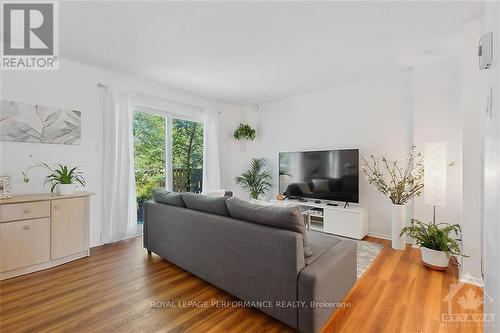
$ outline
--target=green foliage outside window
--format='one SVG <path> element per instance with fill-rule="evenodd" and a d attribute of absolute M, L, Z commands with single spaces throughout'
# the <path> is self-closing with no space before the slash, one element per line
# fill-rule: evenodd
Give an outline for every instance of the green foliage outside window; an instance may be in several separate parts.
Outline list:
<path fill-rule="evenodd" d="M 150 199 L 153 188 L 165 187 L 166 171 L 166 130 L 165 117 L 141 112 L 135 112 L 133 118 L 134 149 L 135 167 L 136 193 L 138 204 Z M 203 124 L 191 121 L 176 119 L 172 119 L 172 182 L 173 191 L 201 191 L 203 159 Z"/>
<path fill-rule="evenodd" d="M 137 202 L 140 203 L 151 198 L 152 189 L 159 187 L 165 187 L 165 167 L 166 163 L 165 126 L 165 118 L 163 117 L 135 111 L 133 119 L 134 149 L 136 190 Z"/>
<path fill-rule="evenodd" d="M 184 191 L 197 192 L 201 192 L 201 177 L 203 165 L 203 124 L 186 120 L 174 119 L 172 122 L 172 160 L 174 176 L 173 179 L 173 189 L 180 192 Z"/>

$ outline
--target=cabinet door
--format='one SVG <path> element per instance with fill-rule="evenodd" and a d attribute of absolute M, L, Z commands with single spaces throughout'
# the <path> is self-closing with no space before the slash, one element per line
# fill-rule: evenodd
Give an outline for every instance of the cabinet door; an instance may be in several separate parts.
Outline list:
<path fill-rule="evenodd" d="M 48 218 L 41 218 L 22 221 L 12 222 L 0 223 L 0 272 L 4 272 L 19 268 L 50 261 L 50 222 Z"/>
<path fill-rule="evenodd" d="M 51 259 L 53 260 L 88 250 L 89 226 L 89 200 L 87 196 L 80 198 L 58 199 L 52 201 L 51 213 L 52 220 L 51 230 L 52 234 L 51 251 Z"/>
<path fill-rule="evenodd" d="M 364 231 L 364 227 L 363 216 L 356 212 L 342 210 L 324 209 L 324 230 L 325 232 L 347 237 L 359 239 L 363 238 L 366 233 Z"/>

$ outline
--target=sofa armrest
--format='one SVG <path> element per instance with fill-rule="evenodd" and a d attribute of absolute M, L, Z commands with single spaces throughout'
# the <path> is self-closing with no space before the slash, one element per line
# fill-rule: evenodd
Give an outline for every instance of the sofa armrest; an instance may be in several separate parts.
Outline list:
<path fill-rule="evenodd" d="M 298 300 L 302 302 L 306 306 L 300 306 L 298 314 L 298 323 L 299 331 L 305 333 L 319 332 L 337 308 L 334 303 L 341 303 L 356 281 L 357 269 L 357 242 L 350 240 L 343 240 L 320 256 L 301 271 L 298 277 Z M 320 305 L 314 308 L 314 304 Z"/>

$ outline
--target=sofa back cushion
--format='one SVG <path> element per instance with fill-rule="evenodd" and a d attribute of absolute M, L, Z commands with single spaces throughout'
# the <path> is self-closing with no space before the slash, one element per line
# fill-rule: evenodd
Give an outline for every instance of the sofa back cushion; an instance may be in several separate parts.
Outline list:
<path fill-rule="evenodd" d="M 228 211 L 226 204 L 227 197 L 213 197 L 194 193 L 184 192 L 181 196 L 184 203 L 187 208 L 208 213 L 224 216 L 229 216 Z"/>
<path fill-rule="evenodd" d="M 293 231 L 301 234 L 302 236 L 304 248 L 304 253 L 306 257 L 311 256 L 313 253 L 308 243 L 306 231 L 303 218 L 298 208 L 296 207 L 281 207 L 260 205 L 245 201 L 235 197 L 227 199 L 226 204 L 230 216 L 234 218 L 247 221 Z"/>
<path fill-rule="evenodd" d="M 185 208 L 186 206 L 182 198 L 181 199 L 181 194 L 176 192 L 171 192 L 164 189 L 159 188 L 153 190 L 153 198 L 156 202 L 165 204 L 173 206 L 181 207 Z"/>

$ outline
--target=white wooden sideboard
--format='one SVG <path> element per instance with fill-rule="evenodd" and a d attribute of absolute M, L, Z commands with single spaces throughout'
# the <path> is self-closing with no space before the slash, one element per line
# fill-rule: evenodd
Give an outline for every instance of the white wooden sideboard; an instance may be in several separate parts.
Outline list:
<path fill-rule="evenodd" d="M 89 197 L 95 193 L 89 192 L 76 192 L 71 195 L 41 194 L 14 196 L 8 199 L 0 199 L 0 280 L 6 279 L 60 265 L 89 255 Z"/>

